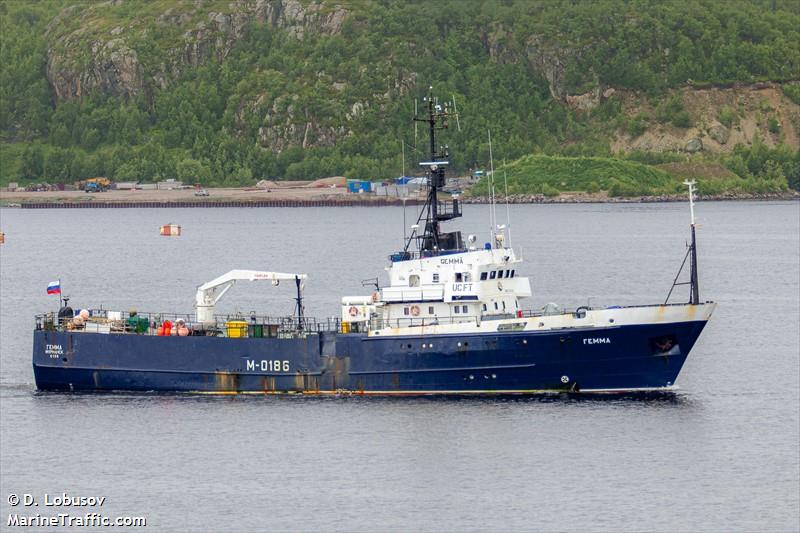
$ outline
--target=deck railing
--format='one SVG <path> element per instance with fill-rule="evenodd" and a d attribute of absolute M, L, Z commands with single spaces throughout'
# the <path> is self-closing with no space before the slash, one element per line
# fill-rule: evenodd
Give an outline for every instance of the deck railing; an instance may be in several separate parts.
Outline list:
<path fill-rule="evenodd" d="M 265 337 L 296 337 L 312 333 L 341 331 L 340 319 L 333 317 L 321 320 L 313 317 L 282 316 L 278 317 L 246 314 L 215 315 L 212 323 L 198 323 L 194 314 L 138 312 L 118 312 L 101 309 L 89 309 L 89 317 L 84 320 L 77 317 L 60 317 L 54 312 L 36 315 L 34 327 L 38 330 L 67 331 L 79 331 L 120 334 L 155 335 L 164 334 L 164 328 L 167 323 L 171 324 L 170 335 L 177 335 L 179 325 L 186 327 L 189 336 Z"/>
<path fill-rule="evenodd" d="M 514 313 L 478 316 L 470 315 L 439 317 L 407 317 L 388 319 L 373 316 L 369 321 L 344 323 L 337 317 L 321 319 L 306 317 L 299 319 L 295 316 L 272 317 L 254 314 L 239 314 L 215 315 L 213 323 L 198 323 L 194 314 L 135 312 L 117 312 L 101 309 L 88 310 L 90 316 L 85 321 L 71 317 L 60 317 L 54 312 L 35 315 L 35 330 L 90 332 L 117 334 L 159 335 L 159 330 L 168 321 L 176 327 L 180 321 L 187 328 L 189 336 L 214 336 L 243 338 L 254 337 L 292 338 L 305 336 L 311 333 L 333 332 L 350 333 L 362 333 L 390 328 L 421 328 L 457 324 L 472 324 L 479 326 L 484 322 L 568 314 L 581 318 L 590 310 L 660 307 L 664 304 L 646 304 L 633 306 L 591 307 L 581 307 L 573 311 L 558 309 L 521 310 Z M 671 303 L 664 307 L 689 305 L 684 303 Z M 170 335 L 177 335 L 177 328 L 171 328 Z M 509 327 L 513 328 L 514 324 L 508 323 Z"/>

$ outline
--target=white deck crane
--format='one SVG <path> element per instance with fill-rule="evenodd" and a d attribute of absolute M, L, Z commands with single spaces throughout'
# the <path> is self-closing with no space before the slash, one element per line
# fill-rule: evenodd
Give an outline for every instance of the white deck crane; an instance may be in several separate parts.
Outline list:
<path fill-rule="evenodd" d="M 260 280 L 271 281 L 273 285 L 278 285 L 280 281 L 295 281 L 297 288 L 297 311 L 299 321 L 302 325 L 302 305 L 301 280 L 307 279 L 307 275 L 303 274 L 272 272 L 248 270 L 232 270 L 202 285 L 197 288 L 195 305 L 197 322 L 205 324 L 214 323 L 214 311 L 215 305 L 222 297 L 236 282 L 241 280 L 254 281 Z"/>

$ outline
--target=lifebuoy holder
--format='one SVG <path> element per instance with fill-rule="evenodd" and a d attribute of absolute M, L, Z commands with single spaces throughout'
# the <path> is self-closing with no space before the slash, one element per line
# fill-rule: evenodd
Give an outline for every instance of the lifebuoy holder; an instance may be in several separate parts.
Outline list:
<path fill-rule="evenodd" d="M 411 315 L 417 317 L 415 316 L 419 316 L 420 312 L 420 307 L 417 305 L 412 305 L 410 309 Z"/>
<path fill-rule="evenodd" d="M 358 308 L 354 306 L 351 306 L 348 311 L 350 316 L 353 317 L 357 316 L 359 313 Z"/>

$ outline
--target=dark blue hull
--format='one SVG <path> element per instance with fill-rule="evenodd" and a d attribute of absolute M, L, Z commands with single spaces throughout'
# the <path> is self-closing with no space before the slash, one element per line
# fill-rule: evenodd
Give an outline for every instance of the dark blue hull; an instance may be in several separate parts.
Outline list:
<path fill-rule="evenodd" d="M 533 332 L 387 337 L 370 337 L 360 334 L 319 333 L 296 339 L 262 338 L 172 337 L 35 330 L 33 364 L 37 387 L 41 390 L 98 391 L 146 391 L 220 393 L 350 393 L 376 394 L 519 393 L 572 390 L 630 390 L 672 387 L 688 355 L 705 325 L 705 320 L 675 323 Z"/>

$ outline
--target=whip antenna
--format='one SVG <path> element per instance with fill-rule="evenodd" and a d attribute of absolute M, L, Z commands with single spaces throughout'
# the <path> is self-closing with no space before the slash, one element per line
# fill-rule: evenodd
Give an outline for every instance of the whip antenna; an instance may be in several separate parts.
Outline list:
<path fill-rule="evenodd" d="M 494 178 L 493 155 L 492 148 L 491 131 L 487 129 L 488 135 L 490 162 L 490 179 L 489 183 L 490 187 L 490 212 L 491 236 L 493 247 L 496 243 L 496 218 L 495 199 Z"/>
<path fill-rule="evenodd" d="M 507 177 L 506 166 L 506 162 L 504 158 L 503 163 L 504 180 L 505 192 L 505 198 L 507 218 L 507 226 L 506 224 L 508 241 L 507 246 L 510 247 L 511 245 L 511 232 L 509 200 L 508 191 Z"/>
<path fill-rule="evenodd" d="M 454 93 L 452 96 L 452 101 L 455 119 L 456 119 L 457 127 L 457 129 L 460 133 L 461 131 L 459 117 L 456 105 Z"/>

